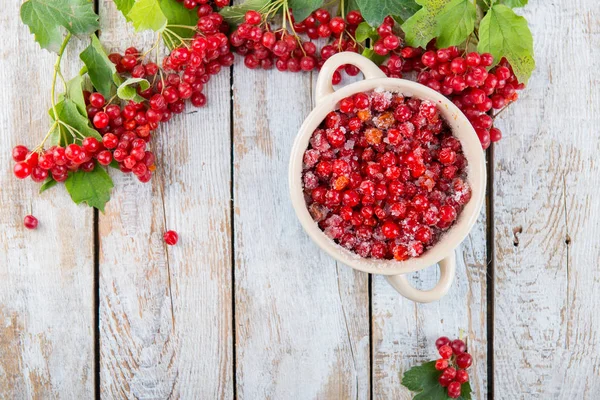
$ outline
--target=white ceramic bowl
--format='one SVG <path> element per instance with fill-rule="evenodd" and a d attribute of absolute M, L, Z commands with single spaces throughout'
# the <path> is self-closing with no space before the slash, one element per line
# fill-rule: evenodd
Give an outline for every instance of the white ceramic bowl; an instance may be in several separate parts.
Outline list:
<path fill-rule="evenodd" d="M 343 52 L 330 57 L 323 66 L 316 83 L 316 106 L 303 123 L 293 145 L 289 167 L 289 184 L 292 203 L 296 213 L 304 229 L 316 244 L 337 260 L 355 269 L 369 273 L 386 275 L 389 282 L 402 296 L 417 302 L 430 302 L 439 299 L 446 294 L 454 279 L 456 264 L 454 251 L 466 237 L 476 221 L 484 202 L 486 179 L 486 172 L 484 154 L 473 127 L 459 109 L 448 98 L 425 86 L 408 80 L 388 78 L 374 63 L 362 56 L 351 52 Z M 406 261 L 366 259 L 338 245 L 323 232 L 312 218 L 304 201 L 302 177 L 303 156 L 312 134 L 330 111 L 337 109 L 340 100 L 356 93 L 369 91 L 379 88 L 434 102 L 457 138 L 461 142 L 464 154 L 468 161 L 467 179 L 472 191 L 472 197 L 460 214 L 457 221 L 441 238 L 436 244 L 417 258 L 412 258 Z M 426 291 L 418 290 L 411 286 L 404 274 L 424 269 L 436 263 L 440 265 L 440 280 L 433 289 Z M 357 66 L 363 73 L 365 79 L 334 91 L 331 83 L 332 75 L 339 65 L 350 64 Z"/>

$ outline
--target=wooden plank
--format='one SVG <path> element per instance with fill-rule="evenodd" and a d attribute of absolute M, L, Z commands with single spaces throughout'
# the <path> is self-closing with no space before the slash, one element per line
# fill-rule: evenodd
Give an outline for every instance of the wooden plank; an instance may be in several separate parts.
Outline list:
<path fill-rule="evenodd" d="M 30 180 L 18 181 L 12 174 L 11 148 L 20 143 L 35 148 L 51 125 L 47 112 L 50 107 L 51 80 L 56 55 L 40 48 L 27 28 L 18 18 L 21 1 L 12 0 L 4 3 L 5 9 L 0 20 L 0 30 L 3 40 L 0 62 L 0 78 L 5 84 L 0 94 L 0 140 L 3 148 L 0 154 L 0 202 L 4 210 L 0 214 L 0 398 L 13 399 L 38 398 L 91 398 L 94 392 L 93 287 L 93 211 L 86 207 L 73 205 L 62 184 L 38 196 L 39 184 Z M 74 76 L 80 68 L 78 54 L 83 48 L 81 44 L 71 43 L 62 63 L 64 77 Z M 39 228 L 31 232 L 23 227 L 23 217 L 31 213 L 39 219 Z M 57 92 L 62 91 L 62 84 L 57 81 Z"/>
<path fill-rule="evenodd" d="M 287 181 L 287 169 L 292 142 L 303 120 L 311 110 L 313 80 L 310 75 L 250 70 L 244 67 L 240 58 L 234 68 L 234 133 L 235 273 L 237 394 L 240 398 L 257 399 L 344 399 L 369 397 L 369 347 L 368 276 L 338 264 L 312 243 L 297 221 L 289 199 Z"/>
<path fill-rule="evenodd" d="M 600 105 L 600 10 L 595 0 L 577 0 L 556 6 L 547 2 L 537 2 L 535 7 L 525 7 L 523 13 L 531 23 L 538 66 L 519 102 L 507 110 L 499 123 L 506 136 L 496 148 L 495 177 L 497 195 L 495 201 L 496 292 L 495 297 L 495 393 L 498 398 L 594 399 L 600 397 L 600 320 L 598 292 L 600 288 L 600 249 L 598 234 L 600 169 L 597 161 L 600 138 L 598 129 Z"/>
<path fill-rule="evenodd" d="M 487 343 L 486 252 L 486 217 L 484 211 L 467 238 L 457 250 L 457 274 L 453 286 L 445 297 L 437 302 L 426 304 L 417 304 L 403 298 L 392 288 L 382 276 L 374 276 L 372 284 L 373 352 L 373 390 L 375 399 L 411 399 L 412 395 L 401 383 L 402 374 L 415 365 L 438 358 L 434 341 L 440 336 L 447 336 L 451 338 L 462 337 L 466 342 L 473 359 L 473 366 L 468 370 L 475 399 L 485 399 L 487 395 Z M 411 280 L 415 287 L 426 290 L 435 286 L 439 278 L 439 268 L 430 268 L 412 274 Z"/>
<path fill-rule="evenodd" d="M 220 399 L 233 397 L 233 374 L 230 219 L 230 186 L 231 166 L 229 73 L 225 70 L 207 84 L 208 106 L 198 110 L 189 105 L 184 114 L 175 117 L 155 134 L 152 146 L 158 161 L 158 170 L 150 184 L 141 184 L 133 177 L 114 172 L 115 188 L 105 215 L 100 215 L 100 342 L 101 392 L 103 398 L 179 398 Z M 147 49 L 153 44 L 153 35 L 133 35 L 112 1 L 101 1 L 102 41 L 108 49 L 122 51 L 131 44 Z M 166 229 L 175 229 L 180 235 L 179 244 L 168 248 L 161 238 Z"/>

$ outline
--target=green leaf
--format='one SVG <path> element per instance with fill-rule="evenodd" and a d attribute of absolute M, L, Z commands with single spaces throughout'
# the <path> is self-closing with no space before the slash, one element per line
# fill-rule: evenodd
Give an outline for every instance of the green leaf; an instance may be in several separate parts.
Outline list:
<path fill-rule="evenodd" d="M 464 42 L 473 31 L 477 13 L 475 5 L 469 0 L 453 0 L 445 6 L 435 17 L 437 26 L 436 34 L 437 38 L 436 43 L 439 48 L 445 48 L 451 46 L 458 45 Z"/>
<path fill-rule="evenodd" d="M 70 195 L 73 201 L 77 204 L 84 202 L 90 206 L 98 209 L 103 212 L 105 205 L 110 199 L 111 190 L 114 186 L 113 181 L 104 169 L 97 164 L 92 172 L 78 171 L 70 174 L 65 183 L 66 188 Z"/>
<path fill-rule="evenodd" d="M 322 0 L 288 0 L 289 7 L 292 9 L 295 21 L 302 21 L 308 17 L 311 13 L 322 6 L 324 1 Z"/>
<path fill-rule="evenodd" d="M 350 11 L 355 10 L 359 10 L 359 6 L 358 5 L 357 0 L 345 0 L 344 4 L 345 8 L 345 14 L 346 14 Z"/>
<path fill-rule="evenodd" d="M 150 83 L 146 79 L 140 78 L 130 78 L 125 81 L 118 87 L 117 92 L 118 97 L 124 100 L 133 100 L 139 103 L 145 101 L 144 97 L 139 96 L 136 90 L 135 84 L 139 84 L 142 91 L 147 89 L 150 87 Z"/>
<path fill-rule="evenodd" d="M 457 399 L 460 400 L 471 400 L 471 394 L 472 390 L 469 382 L 466 382 L 461 385 L 461 396 Z"/>
<path fill-rule="evenodd" d="M 247 0 L 243 3 L 238 5 L 223 7 L 219 12 L 226 22 L 235 25 L 242 23 L 244 20 L 245 13 L 250 10 L 260 11 L 264 7 L 272 1 L 270 0 Z"/>
<path fill-rule="evenodd" d="M 93 137 L 101 141 L 102 137 L 96 130 L 90 127 L 88 118 L 80 113 L 75 102 L 67 98 L 56 104 L 56 111 L 58 115 L 58 120 L 71 127 L 85 137 Z M 61 124 L 59 124 L 53 131 L 48 139 L 50 146 L 55 145 L 65 145 L 73 142 L 73 135 L 68 128 Z M 50 108 L 49 113 L 50 117 L 55 121 L 54 110 Z M 81 139 L 81 136 L 76 132 L 72 132 L 78 137 Z"/>
<path fill-rule="evenodd" d="M 160 7 L 167 19 L 169 25 L 178 25 L 196 27 L 198 19 L 196 9 L 191 10 L 184 7 L 181 2 L 177 2 L 176 0 L 160 0 Z M 186 38 L 190 38 L 195 34 L 195 30 L 183 28 L 170 27 L 168 28 L 180 36 Z"/>
<path fill-rule="evenodd" d="M 367 39 L 373 39 L 377 37 L 378 37 L 378 35 L 376 29 L 371 27 L 367 22 L 361 22 L 358 26 L 355 32 L 355 39 L 359 42 L 363 42 Z"/>
<path fill-rule="evenodd" d="M 126 19 L 127 21 L 131 21 L 128 15 L 135 2 L 135 0 L 113 0 L 116 5 L 117 9 L 121 12 Z"/>
<path fill-rule="evenodd" d="M 108 166 L 113 168 L 116 169 L 120 170 L 120 167 L 118 162 L 113 159 L 109 165 Z"/>
<path fill-rule="evenodd" d="M 503 4 L 511 8 L 516 8 L 523 7 L 528 4 L 528 0 L 500 0 L 499 3 L 502 4 Z"/>
<path fill-rule="evenodd" d="M 63 40 L 63 35 L 65 30 L 70 32 L 75 35 L 81 35 L 88 34 L 95 31 L 99 28 L 98 16 L 94 11 L 94 5 L 93 1 L 87 0 L 29 0 L 21 5 L 20 13 L 23 23 L 27 25 L 41 47 L 57 53 Z"/>
<path fill-rule="evenodd" d="M 77 75 L 67 82 L 67 87 L 66 98 L 70 99 L 76 106 L 78 110 L 81 115 L 87 118 L 87 111 L 85 102 L 83 94 L 83 76 Z"/>
<path fill-rule="evenodd" d="M 151 30 L 158 32 L 163 31 L 167 24 L 167 19 L 160 6 L 159 0 L 137 0 L 127 15 L 127 16 L 131 21 L 136 31 Z"/>
<path fill-rule="evenodd" d="M 526 83 L 535 68 L 535 62 L 533 56 L 533 39 L 525 18 L 514 13 L 514 11 L 504 5 L 494 5 L 487 13 L 482 20 L 479 27 L 479 37 L 478 52 L 490 52 L 494 57 L 495 63 L 499 62 L 502 57 L 506 58 L 512 67 L 515 74 L 520 82 Z"/>
<path fill-rule="evenodd" d="M 438 381 L 441 371 L 435 370 L 435 361 L 431 361 L 418 366 L 413 367 L 404 373 L 401 384 L 412 391 L 417 393 L 412 400 L 449 400 L 446 389 L 441 386 Z M 461 397 L 458 399 L 467 400 L 471 400 L 471 388 L 468 382 L 461 385 Z"/>
<path fill-rule="evenodd" d="M 95 34 L 91 36 L 91 43 L 80 55 L 81 60 L 83 61 L 87 68 L 87 72 L 94 87 L 107 99 L 111 97 L 115 86 L 115 83 L 120 81 L 116 72 L 115 66 L 109 59 L 103 47 Z"/>
<path fill-rule="evenodd" d="M 362 53 L 362 55 L 372 61 L 378 65 L 380 65 L 384 62 L 386 58 L 387 57 L 376 54 L 373 49 L 369 48 L 365 48 Z"/>
<path fill-rule="evenodd" d="M 45 191 L 55 186 L 58 183 L 50 176 L 49 175 L 40 187 L 39 192 L 40 194 Z"/>
<path fill-rule="evenodd" d="M 417 0 L 417 3 L 423 6 L 422 8 L 404 22 L 401 27 L 405 34 L 405 40 L 408 45 L 415 47 L 426 47 L 430 40 L 436 37 L 437 31 L 437 26 L 436 15 L 452 0 Z"/>
<path fill-rule="evenodd" d="M 371 26 L 380 26 L 385 17 L 389 15 L 398 16 L 404 20 L 408 19 L 419 10 L 418 1 L 410 0 L 380 0 L 376 1 L 370 0 L 355 0 L 365 21 Z"/>

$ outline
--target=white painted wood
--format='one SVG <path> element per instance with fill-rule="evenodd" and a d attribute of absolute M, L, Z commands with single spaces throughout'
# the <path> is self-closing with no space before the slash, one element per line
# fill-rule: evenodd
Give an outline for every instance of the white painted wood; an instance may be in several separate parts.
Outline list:
<path fill-rule="evenodd" d="M 2 40 L 0 62 L 0 81 L 4 82 L 0 95 L 0 203 L 2 207 L 0 214 L 0 399 L 55 398 L 75 399 L 94 397 L 93 351 L 93 212 L 89 208 L 73 204 L 62 184 L 38 196 L 39 184 L 30 180 L 20 181 L 13 176 L 11 150 L 18 143 L 33 148 L 41 141 L 51 124 L 47 112 L 50 107 L 50 91 L 55 55 L 41 49 L 18 16 L 21 0 L 4 1 L 0 25 Z M 63 72 L 66 77 L 73 76 L 79 69 L 78 54 L 83 48 L 81 44 L 71 43 L 68 52 L 63 58 Z M 23 217 L 31 213 L 39 219 L 39 228 L 31 232 L 23 227 Z M 57 92 L 62 91 L 62 84 L 57 81 Z"/>
<path fill-rule="evenodd" d="M 595 0 L 579 0 L 570 2 L 536 2 L 523 9 L 533 31 L 537 69 L 518 102 L 504 113 L 499 124 L 505 137 L 495 150 L 495 239 L 496 253 L 495 332 L 495 394 L 497 399 L 600 399 L 600 299 L 600 246 L 598 231 L 600 212 L 598 151 L 600 147 L 600 8 Z"/>
<path fill-rule="evenodd" d="M 373 389 L 374 399 L 411 399 L 412 395 L 401 383 L 402 375 L 405 371 L 418 364 L 439 358 L 434 342 L 439 336 L 460 337 L 465 341 L 473 358 L 473 365 L 469 370 L 474 399 L 485 399 L 487 395 L 487 383 L 486 264 L 486 221 L 485 212 L 483 212 L 470 234 L 457 251 L 457 274 L 454 284 L 446 296 L 437 302 L 426 304 L 417 304 L 403 298 L 380 276 L 374 277 L 372 285 L 373 343 Z M 435 267 L 412 274 L 411 282 L 420 289 L 428 289 L 435 286 L 439 278 L 439 269 Z"/>
<path fill-rule="evenodd" d="M 255 71 L 244 68 L 241 57 L 234 68 L 234 188 L 236 340 L 237 394 L 240 399 L 363 399 L 369 398 L 369 345 L 368 280 L 366 274 L 359 273 L 335 262 L 310 241 L 294 214 L 289 197 L 286 176 L 292 142 L 303 120 L 312 108 L 313 82 L 308 74 L 285 73 L 276 71 Z"/>
<path fill-rule="evenodd" d="M 206 84 L 208 104 L 204 109 L 196 109 L 189 105 L 184 114 L 175 117 L 157 132 L 153 140 L 157 158 L 157 172 L 150 184 L 141 184 L 133 177 L 112 171 L 116 186 L 105 214 L 100 216 L 100 329 L 101 393 L 103 398 L 172 399 L 230 399 L 233 395 L 233 374 L 230 217 L 230 120 L 229 71 L 225 71 Z M 121 51 L 133 44 L 148 50 L 154 40 L 150 35 L 133 35 L 130 26 L 126 31 L 124 18 L 117 11 L 112 1 L 101 1 L 102 41 L 108 49 Z M 167 247 L 161 238 L 166 229 L 176 230 L 181 237 L 177 246 Z"/>

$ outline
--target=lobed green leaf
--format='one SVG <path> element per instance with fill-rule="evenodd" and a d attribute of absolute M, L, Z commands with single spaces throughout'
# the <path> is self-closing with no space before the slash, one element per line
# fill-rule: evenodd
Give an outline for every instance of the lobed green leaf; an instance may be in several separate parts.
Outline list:
<path fill-rule="evenodd" d="M 75 102 L 68 98 L 66 98 L 56 104 L 56 112 L 58 116 L 58 120 L 72 128 L 85 137 L 93 137 L 101 141 L 102 137 L 95 129 L 91 128 L 87 116 L 83 116 L 80 112 Z M 77 133 L 70 132 L 68 128 L 61 124 L 59 124 L 52 132 L 48 140 L 50 145 L 65 145 L 73 142 L 73 134 L 74 134 L 81 138 Z M 54 110 L 50 108 L 49 113 L 50 117 L 55 120 Z"/>
<path fill-rule="evenodd" d="M 408 45 L 415 47 L 426 47 L 430 40 L 437 36 L 437 22 L 436 17 L 439 13 L 451 0 L 417 0 L 418 4 L 424 6 L 422 8 L 404 22 L 401 27 L 405 34 L 405 40 Z"/>
<path fill-rule="evenodd" d="M 73 201 L 77 204 L 84 202 L 90 206 L 98 209 L 103 212 L 105 205 L 110 199 L 110 195 L 111 191 L 114 186 L 112 179 L 103 168 L 97 164 L 92 172 L 85 172 L 81 170 L 71 173 L 65 182 L 65 186 Z"/>
<path fill-rule="evenodd" d="M 296 21 L 301 21 L 305 19 L 314 11 L 319 8 L 323 5 L 323 0 L 288 0 L 288 6 L 292 9 L 294 17 Z"/>
<path fill-rule="evenodd" d="M 68 31 L 74 35 L 86 35 L 96 31 L 99 27 L 98 16 L 94 11 L 94 5 L 93 1 L 87 0 L 28 0 L 21 5 L 20 14 L 23 23 L 27 25 L 41 47 L 51 51 L 57 52 L 62 42 L 65 31 Z"/>
<path fill-rule="evenodd" d="M 512 67 L 515 74 L 520 82 L 526 83 L 535 68 L 535 62 L 533 56 L 533 39 L 525 18 L 514 13 L 514 11 L 504 5 L 498 4 L 492 7 L 486 14 L 482 20 L 479 27 L 479 37 L 478 52 L 490 52 L 494 57 L 495 63 L 499 62 L 502 57 L 506 58 Z"/>
<path fill-rule="evenodd" d="M 390 15 L 399 17 L 403 20 L 407 20 L 419 10 L 418 1 L 410 0 L 380 0 L 376 1 L 370 0 L 355 0 L 365 21 L 371 26 L 380 26 L 386 16 Z"/>
<path fill-rule="evenodd" d="M 128 14 L 133 6 L 135 2 L 135 0 L 113 0 L 116 5 L 117 9 L 121 12 L 126 19 L 126 20 L 131 22 L 131 20 L 128 16 Z"/>
<path fill-rule="evenodd" d="M 471 0 L 453 0 L 442 8 L 435 17 L 436 25 L 436 43 L 439 48 L 445 48 L 451 46 L 458 45 L 466 41 L 467 37 L 473 32 L 476 18 L 477 11 L 475 6 Z"/>
<path fill-rule="evenodd" d="M 511 8 L 517 8 L 522 7 L 528 4 L 528 0 L 500 0 L 499 3 L 499 4 L 503 4 Z"/>
<path fill-rule="evenodd" d="M 150 83 L 146 79 L 140 78 L 129 78 L 119 86 L 117 90 L 117 96 L 124 100 L 133 100 L 138 103 L 146 100 L 138 94 L 135 86 L 134 85 L 138 84 L 142 91 L 146 90 L 150 87 Z"/>
<path fill-rule="evenodd" d="M 120 79 L 117 74 L 115 66 L 109 59 L 103 47 L 94 33 L 91 37 L 91 44 L 80 54 L 80 58 L 86 66 L 88 75 L 95 89 L 103 95 L 107 99 L 111 97 L 116 86 L 115 83 L 119 83 Z"/>
<path fill-rule="evenodd" d="M 132 23 L 136 31 L 151 30 L 158 32 L 162 32 L 168 23 L 167 18 L 163 12 L 160 5 L 159 0 L 136 0 L 127 15 L 127 17 Z"/>

